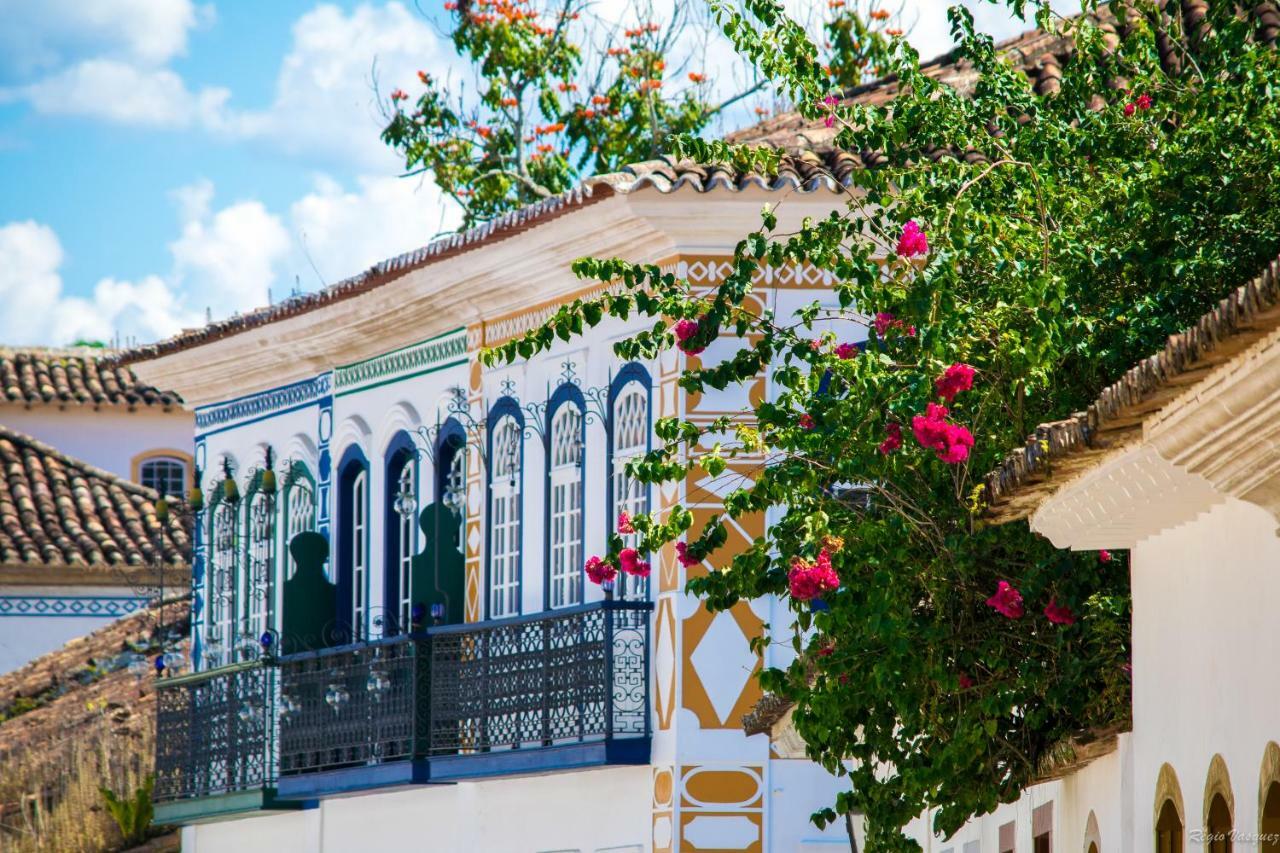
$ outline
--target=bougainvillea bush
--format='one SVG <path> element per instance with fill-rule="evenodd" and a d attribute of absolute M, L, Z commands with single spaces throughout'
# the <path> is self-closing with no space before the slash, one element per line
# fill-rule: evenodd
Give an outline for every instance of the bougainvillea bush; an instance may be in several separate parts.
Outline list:
<path fill-rule="evenodd" d="M 792 233 L 776 233 L 777 209 L 764 209 L 759 230 L 743 236 L 726 282 L 708 293 L 656 268 L 608 259 L 582 259 L 574 268 L 581 278 L 615 283 L 609 294 L 565 307 L 544 327 L 487 355 L 494 360 L 522 358 L 596 324 L 605 315 L 652 317 L 651 329 L 616 345 L 621 358 L 648 358 L 671 346 L 696 355 L 718 336 L 739 339 L 737 353 L 712 365 L 693 360 L 680 381 L 686 391 L 726 387 L 768 370 L 778 393 L 739 416 L 709 425 L 663 419 L 655 428 L 665 444 L 632 467 L 646 481 L 682 480 L 691 466 L 715 474 L 743 450 L 768 459 L 750 485 L 727 497 L 727 514 L 769 513 L 765 536 L 743 553 L 725 555 L 722 519 L 694 530 L 688 510 L 625 520 L 641 537 L 640 555 L 676 539 L 692 590 L 717 609 L 765 593 L 788 597 L 793 618 L 757 642 L 794 643 L 796 663 L 761 674 L 764 686 L 796 701 L 795 724 L 813 759 L 847 778 L 848 788 L 817 821 L 857 808 L 865 813 L 869 850 L 915 850 L 901 828 L 931 808 L 934 827 L 944 834 L 1018 796 L 1064 739 L 1083 730 L 1124 724 L 1129 708 L 1129 583 L 1124 555 L 1058 552 L 1021 522 L 996 526 L 986 521 L 982 477 L 1040 421 L 1070 413 L 1280 252 L 1280 62 L 1255 19 L 1214 1 L 1192 31 L 1153 4 L 1115 5 L 1069 20 L 1035 7 L 1037 22 L 1074 40 L 1057 93 L 1041 97 L 959 8 L 950 11 L 953 30 L 977 76 L 971 91 L 957 92 L 923 75 L 911 47 L 899 42 L 891 62 L 901 93 L 886 107 L 856 103 L 831 90 L 814 46 L 772 0 L 747 0 L 744 8 L 712 2 L 737 49 L 778 84 L 810 119 L 840 127 L 839 147 L 883 152 L 886 165 L 857 172 L 839 210 Z M 808 263 L 833 273 L 836 312 L 813 305 L 795 317 L 757 316 L 742 307 L 760 266 Z M 780 153 L 682 137 L 674 154 L 768 170 Z M 641 567 L 620 536 L 589 565 L 593 579 Z M 710 451 L 697 446 L 703 434 L 735 435 Z"/>

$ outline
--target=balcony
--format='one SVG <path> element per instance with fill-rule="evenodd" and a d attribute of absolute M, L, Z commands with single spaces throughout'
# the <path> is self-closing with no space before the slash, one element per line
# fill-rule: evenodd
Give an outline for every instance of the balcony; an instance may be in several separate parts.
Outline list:
<path fill-rule="evenodd" d="M 546 772 L 612 764 L 643 764 L 649 761 L 649 603 L 607 601 L 548 613 L 491 622 L 434 627 L 419 633 L 284 656 L 258 665 L 162 682 L 157 755 L 157 800 L 225 797 L 232 789 L 265 791 L 260 808 L 376 789 Z M 188 721 L 216 717 L 226 736 L 192 737 Z M 261 726 L 249 737 L 237 739 L 244 716 Z M 186 684 L 227 684 L 197 692 Z"/>
<path fill-rule="evenodd" d="M 250 811 L 297 808 L 296 804 L 278 802 L 275 795 L 274 704 L 276 669 L 257 661 L 161 681 L 157 691 L 156 779 L 153 792 L 157 823 L 181 823 L 227 817 Z"/>

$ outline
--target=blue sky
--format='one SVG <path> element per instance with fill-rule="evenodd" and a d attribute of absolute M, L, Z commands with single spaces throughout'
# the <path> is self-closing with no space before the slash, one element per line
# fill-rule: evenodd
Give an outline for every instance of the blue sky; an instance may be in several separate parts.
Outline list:
<path fill-rule="evenodd" d="M 398 178 L 398 161 L 379 141 L 380 118 L 374 92 L 374 69 L 383 92 L 412 82 L 419 67 L 439 76 L 459 70 L 450 47 L 423 13 L 441 3 L 346 3 L 165 0 L 0 0 L 0 193 L 0 344 L 64 344 L 78 338 L 154 340 L 195 324 L 282 298 L 296 285 L 309 291 L 357 272 L 380 259 L 420 246 L 458 219 L 428 180 Z M 944 2 L 921 0 L 911 6 L 913 40 L 926 56 L 947 48 Z M 1005 36 L 1024 28 L 994 10 L 983 15 L 992 31 Z M 634 8 L 625 0 L 602 0 L 602 15 L 629 18 Z"/>

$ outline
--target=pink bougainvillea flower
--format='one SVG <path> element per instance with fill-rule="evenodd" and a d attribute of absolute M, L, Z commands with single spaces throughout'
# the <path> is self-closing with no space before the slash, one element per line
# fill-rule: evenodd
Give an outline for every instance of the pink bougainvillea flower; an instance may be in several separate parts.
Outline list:
<path fill-rule="evenodd" d="M 690 340 L 696 336 L 700 330 L 700 321 L 684 318 L 677 322 L 674 328 L 674 332 L 679 348 L 687 354 L 696 355 L 704 351 L 705 347 L 697 346 L 690 344 Z"/>
<path fill-rule="evenodd" d="M 639 574 L 639 567 L 641 563 L 638 551 L 634 548 L 623 548 L 618 555 L 619 567 L 624 573 L 635 575 Z"/>
<path fill-rule="evenodd" d="M 1019 619 L 1024 613 L 1023 599 L 1019 592 L 1007 582 L 1002 580 L 998 584 L 997 592 L 991 597 L 986 600 L 986 604 L 1009 619 Z"/>
<path fill-rule="evenodd" d="M 393 102 L 396 102 L 408 99 L 408 94 L 401 89 L 397 88 L 391 92 L 390 97 Z"/>
<path fill-rule="evenodd" d="M 803 428 L 807 430 L 813 430 L 816 424 L 812 416 L 807 413 L 801 413 L 798 418 L 798 424 Z"/>
<path fill-rule="evenodd" d="M 688 555 L 688 545 L 684 542 L 677 542 L 675 546 L 678 561 L 682 567 L 687 568 L 697 565 L 702 561 Z"/>
<path fill-rule="evenodd" d="M 635 529 L 630 516 L 625 510 L 618 513 L 617 526 L 617 533 L 624 535 L 635 534 Z"/>
<path fill-rule="evenodd" d="M 1125 116 L 1133 116 L 1136 110 L 1136 107 L 1134 103 L 1131 102 L 1124 105 L 1123 111 Z"/>
<path fill-rule="evenodd" d="M 935 380 L 935 389 L 939 397 L 949 402 L 953 400 L 958 393 L 972 389 L 975 373 L 974 367 L 964 363 L 956 363 L 948 367 L 942 376 Z"/>
<path fill-rule="evenodd" d="M 648 578 L 651 573 L 651 565 L 649 561 L 637 560 L 629 574 L 638 577 Z"/>
<path fill-rule="evenodd" d="M 823 99 L 823 104 L 829 107 L 833 107 L 839 104 L 839 96 L 832 94 Z"/>
<path fill-rule="evenodd" d="M 1075 616 L 1069 607 L 1057 604 L 1055 597 L 1046 605 L 1043 612 L 1051 623 L 1059 625 L 1072 625 L 1075 621 Z"/>
<path fill-rule="evenodd" d="M 902 436 L 901 425 L 895 422 L 889 422 L 886 426 L 886 437 L 880 444 L 878 449 L 881 454 L 886 455 L 901 448 L 903 441 Z"/>
<path fill-rule="evenodd" d="M 1135 103 L 1137 108 L 1141 110 L 1147 110 L 1151 108 L 1152 104 L 1152 99 L 1150 95 L 1144 93 L 1137 98 Z"/>
<path fill-rule="evenodd" d="M 822 549 L 815 561 L 810 562 L 798 557 L 793 558 L 788 575 L 790 595 L 797 600 L 806 601 L 817 598 L 839 587 L 839 577 L 831 563 L 829 551 Z"/>
<path fill-rule="evenodd" d="M 814 339 L 808 342 L 809 347 L 812 351 L 816 352 L 821 349 L 821 341 Z"/>
<path fill-rule="evenodd" d="M 847 360 L 855 358 L 858 354 L 859 350 L 855 344 L 846 342 L 838 345 L 835 349 L 835 355 L 842 360 Z"/>
<path fill-rule="evenodd" d="M 933 450 L 940 460 L 949 464 L 957 464 L 966 460 L 974 443 L 973 436 L 967 428 L 947 421 L 948 408 L 931 403 L 927 405 L 925 414 L 914 416 L 912 420 L 913 435 L 921 446 Z"/>
<path fill-rule="evenodd" d="M 958 676 L 958 682 L 960 689 L 965 690 L 971 689 L 975 684 L 974 680 L 967 674 L 961 671 Z"/>
<path fill-rule="evenodd" d="M 830 114 L 825 117 L 824 122 L 824 126 L 829 129 L 833 127 L 835 123 L 835 114 Z"/>
<path fill-rule="evenodd" d="M 1098 552 L 1098 558 L 1099 562 L 1104 564 L 1109 563 L 1112 559 L 1111 553 L 1107 550 L 1103 549 Z"/>
<path fill-rule="evenodd" d="M 593 556 L 587 559 L 584 569 L 590 581 L 595 584 L 600 585 L 607 581 L 611 581 L 615 579 L 617 575 L 616 569 L 610 564 L 605 562 L 598 556 Z"/>
<path fill-rule="evenodd" d="M 893 314 L 886 312 L 880 312 L 875 315 L 874 322 L 874 328 L 878 337 L 884 337 L 891 328 L 893 328 L 896 322 Z"/>
<path fill-rule="evenodd" d="M 896 247 L 896 253 L 901 257 L 907 258 L 927 254 L 929 249 L 926 235 L 915 220 L 910 220 L 905 225 Z"/>

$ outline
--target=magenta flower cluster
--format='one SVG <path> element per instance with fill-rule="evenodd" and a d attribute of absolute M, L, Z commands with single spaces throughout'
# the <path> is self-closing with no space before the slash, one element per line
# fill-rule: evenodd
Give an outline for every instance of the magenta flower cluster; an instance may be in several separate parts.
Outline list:
<path fill-rule="evenodd" d="M 912 417 L 912 432 L 917 442 L 923 447 L 933 450 L 939 459 L 948 464 L 957 464 L 963 462 L 968 458 L 970 450 L 974 445 L 974 438 L 966 427 L 946 420 L 949 413 L 947 408 L 937 404 L 928 403 L 925 414 Z"/>
<path fill-rule="evenodd" d="M 1019 620 L 1025 613 L 1023 598 L 1018 590 L 1006 581 L 1000 580 L 998 584 L 996 593 L 986 600 L 986 604 L 1007 618 Z M 1064 626 L 1074 624 L 1076 617 L 1068 606 L 1058 604 L 1054 596 L 1043 609 L 1044 616 L 1053 624 Z"/>
<path fill-rule="evenodd" d="M 700 321 L 684 318 L 677 322 L 674 328 L 674 332 L 678 347 L 688 355 L 697 355 L 704 351 L 706 347 L 693 345 L 689 342 L 700 332 Z"/>
<path fill-rule="evenodd" d="M 927 238 L 925 233 L 916 221 L 910 220 L 905 225 L 895 250 L 897 255 L 904 258 L 908 258 L 927 254 L 929 250 Z"/>
<path fill-rule="evenodd" d="M 832 565 L 829 551 L 824 548 L 819 553 L 815 561 L 807 561 L 797 556 L 792 559 L 788 576 L 790 596 L 795 599 L 801 601 L 811 600 L 838 589 L 840 581 L 838 575 Z"/>

